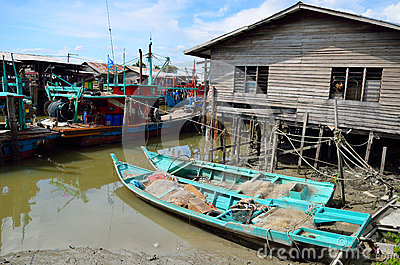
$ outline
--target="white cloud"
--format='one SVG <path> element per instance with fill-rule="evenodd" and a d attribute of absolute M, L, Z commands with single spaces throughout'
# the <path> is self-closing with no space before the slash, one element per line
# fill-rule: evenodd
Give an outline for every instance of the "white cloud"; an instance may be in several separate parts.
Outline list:
<path fill-rule="evenodd" d="M 191 39 L 197 41 L 204 41 L 211 38 L 215 37 L 219 35 L 258 21 L 271 15 L 288 6 L 286 1 L 272 0 L 266 0 L 259 6 L 254 8 L 244 9 L 235 14 L 231 16 L 218 21 L 211 21 L 209 22 L 201 20 L 199 17 L 194 17 L 195 21 L 194 25 L 186 29 L 187 36 Z"/>
<path fill-rule="evenodd" d="M 383 12 L 385 15 L 387 20 L 395 22 L 400 23 L 400 2 L 396 3 L 398 4 L 393 4 L 386 7 Z"/>
<path fill-rule="evenodd" d="M 74 50 L 74 51 L 79 52 L 84 52 L 85 50 L 85 48 L 81 45 L 79 45 L 75 47 Z"/>

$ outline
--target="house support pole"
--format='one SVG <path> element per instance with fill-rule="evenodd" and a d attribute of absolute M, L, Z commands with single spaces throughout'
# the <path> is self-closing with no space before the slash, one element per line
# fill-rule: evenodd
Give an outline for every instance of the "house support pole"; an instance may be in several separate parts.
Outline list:
<path fill-rule="evenodd" d="M 321 143 L 324 130 L 324 127 L 322 126 L 320 126 L 319 130 L 319 134 L 317 146 L 316 152 L 315 156 L 314 167 L 318 169 L 319 167 L 319 160 L 321 149 Z"/>
<path fill-rule="evenodd" d="M 342 158 L 340 150 L 341 136 L 342 138 L 341 133 L 338 126 L 338 115 L 337 100 L 336 98 L 334 102 L 334 106 L 335 130 L 335 138 L 337 150 L 338 169 L 341 187 L 341 193 L 342 205 L 345 205 L 345 195 L 344 176 L 343 171 Z"/>
<path fill-rule="evenodd" d="M 384 148 L 383 146 L 382 155 L 380 169 L 380 174 L 383 175 L 385 166 L 385 162 L 387 150 L 387 149 L 386 145 Z"/>
<path fill-rule="evenodd" d="M 367 164 L 368 164 L 370 155 L 371 149 L 373 142 L 374 137 L 374 133 L 371 131 L 369 134 L 368 144 L 366 150 L 365 158 L 364 159 Z"/>
<path fill-rule="evenodd" d="M 300 153 L 298 161 L 298 173 L 300 173 L 301 166 L 302 162 L 302 157 L 304 145 L 305 136 L 306 132 L 308 116 L 308 112 L 306 112 L 304 113 L 303 124 L 302 133 L 300 149 L 299 153 Z"/>

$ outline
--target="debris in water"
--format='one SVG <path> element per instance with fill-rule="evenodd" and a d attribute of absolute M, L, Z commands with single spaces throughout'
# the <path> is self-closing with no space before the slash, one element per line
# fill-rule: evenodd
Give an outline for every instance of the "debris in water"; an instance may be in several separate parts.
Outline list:
<path fill-rule="evenodd" d="M 159 245 L 159 243 L 158 242 L 154 242 L 153 245 L 156 249 Z"/>

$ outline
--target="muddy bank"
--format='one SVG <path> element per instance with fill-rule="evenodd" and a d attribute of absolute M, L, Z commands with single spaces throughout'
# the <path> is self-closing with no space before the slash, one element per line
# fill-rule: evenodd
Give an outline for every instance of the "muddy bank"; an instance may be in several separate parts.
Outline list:
<path fill-rule="evenodd" d="M 274 264 L 281 265 L 288 264 L 288 261 L 281 261 L 275 258 L 260 259 L 256 257 L 243 258 L 224 253 L 216 256 L 208 254 L 204 252 L 190 252 L 183 255 L 163 256 L 150 255 L 142 253 L 138 253 L 126 250 L 122 250 L 118 253 L 114 253 L 108 250 L 101 248 L 94 248 L 86 247 L 84 248 L 58 250 L 48 250 L 26 251 L 8 254 L 4 256 L 0 257 L 0 264 L 50 264 L 54 265 L 63 264 L 81 265 L 108 264 L 121 264 L 128 265 L 132 264 L 155 265 L 174 264 L 178 265 L 195 264 L 247 264 L 245 265 L 262 263 L 269 264 Z M 301 264 L 296 262 L 290 262 L 290 264 Z"/>

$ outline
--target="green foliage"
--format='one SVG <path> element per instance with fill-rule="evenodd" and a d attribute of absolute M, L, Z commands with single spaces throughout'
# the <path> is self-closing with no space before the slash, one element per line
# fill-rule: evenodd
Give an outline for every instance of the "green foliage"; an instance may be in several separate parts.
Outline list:
<path fill-rule="evenodd" d="M 163 72 L 170 73 L 172 73 L 176 71 L 177 69 L 178 71 L 178 67 L 177 67 L 173 65 L 167 65 L 163 70 Z"/>
<path fill-rule="evenodd" d="M 140 61 L 139 60 L 132 66 L 140 67 Z M 142 67 L 145 68 L 146 68 L 146 66 L 142 61 Z"/>

